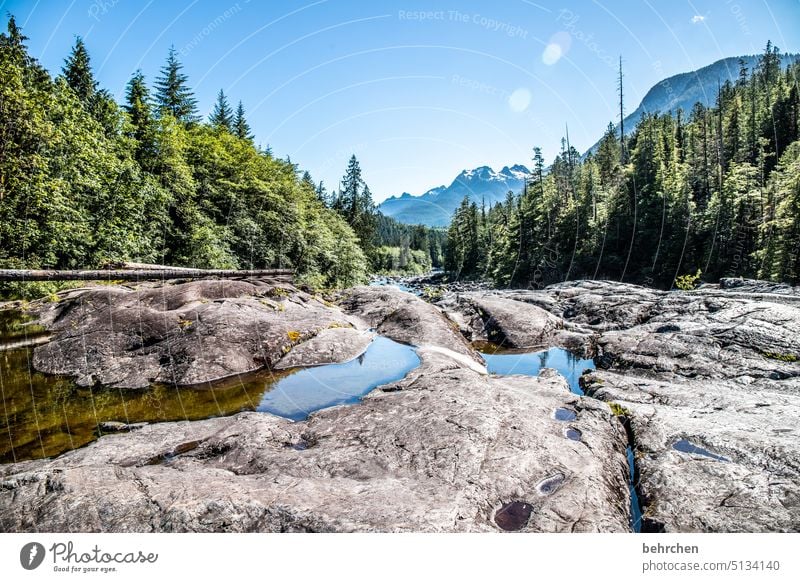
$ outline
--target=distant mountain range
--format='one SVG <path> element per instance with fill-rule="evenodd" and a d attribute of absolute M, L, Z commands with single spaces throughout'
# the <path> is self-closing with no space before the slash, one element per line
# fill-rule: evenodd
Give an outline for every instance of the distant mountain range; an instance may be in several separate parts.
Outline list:
<path fill-rule="evenodd" d="M 505 199 L 508 191 L 518 192 L 523 188 L 525 178 L 531 173 L 526 166 L 518 165 L 503 167 L 498 173 L 486 165 L 470 170 L 463 170 L 448 187 L 443 185 L 431 189 L 418 197 L 406 192 L 398 197 L 390 197 L 379 206 L 379 210 L 385 215 L 404 223 L 413 224 L 425 224 L 429 226 L 445 226 L 449 224 L 452 214 L 466 196 L 480 205 L 483 201 L 488 206 Z"/>
<path fill-rule="evenodd" d="M 504 199 L 509 190 L 516 192 L 522 191 L 525 176 L 531 172 L 525 166 L 517 164 L 497 172 L 486 166 L 462 171 L 449 186 L 439 186 L 417 196 L 406 193 L 388 198 L 377 208 L 385 215 L 407 224 L 424 224 L 430 226 L 445 226 L 449 224 L 452 214 L 466 195 L 479 205 L 483 201 L 488 206 Z M 627 116 L 624 121 L 626 135 L 632 132 L 645 113 L 675 113 L 680 107 L 688 116 L 697 101 L 709 107 L 715 103 L 719 85 L 728 80 L 735 81 L 739 74 L 739 60 L 743 59 L 750 72 L 758 65 L 759 56 L 743 56 L 723 59 L 695 71 L 680 74 L 664 79 L 651 88 L 634 112 Z M 783 66 L 800 59 L 800 54 L 783 54 L 782 61 Z M 586 151 L 595 151 L 599 142 Z"/>

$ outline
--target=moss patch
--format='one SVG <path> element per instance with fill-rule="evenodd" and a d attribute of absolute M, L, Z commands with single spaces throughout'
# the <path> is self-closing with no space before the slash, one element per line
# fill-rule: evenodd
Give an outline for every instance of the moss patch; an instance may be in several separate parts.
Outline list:
<path fill-rule="evenodd" d="M 784 354 L 773 352 L 764 352 L 763 355 L 767 358 L 781 361 L 794 363 L 800 361 L 800 357 L 796 355 L 792 354 Z"/>
<path fill-rule="evenodd" d="M 613 414 L 618 417 L 626 417 L 630 416 L 630 411 L 616 402 L 609 402 L 608 404 Z"/>

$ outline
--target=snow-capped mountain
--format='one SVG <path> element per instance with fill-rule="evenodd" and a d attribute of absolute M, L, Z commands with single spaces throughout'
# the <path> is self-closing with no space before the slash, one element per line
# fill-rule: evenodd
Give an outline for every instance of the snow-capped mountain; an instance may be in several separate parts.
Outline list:
<path fill-rule="evenodd" d="M 424 224 L 430 226 L 447 226 L 453 213 L 465 196 L 479 204 L 484 203 L 488 206 L 505 199 L 508 191 L 518 192 L 522 190 L 526 176 L 530 176 L 530 171 L 523 165 L 518 164 L 510 167 L 505 166 L 498 172 L 487 166 L 462 171 L 449 186 L 438 186 L 416 197 L 406 192 L 398 197 L 390 197 L 379 206 L 379 211 L 401 222 L 411 224 Z"/>

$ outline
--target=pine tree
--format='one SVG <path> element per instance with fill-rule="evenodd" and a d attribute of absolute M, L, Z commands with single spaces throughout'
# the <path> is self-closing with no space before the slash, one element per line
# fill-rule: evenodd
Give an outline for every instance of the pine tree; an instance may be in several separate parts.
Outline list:
<path fill-rule="evenodd" d="M 209 118 L 209 122 L 215 129 L 222 129 L 232 133 L 234 127 L 234 114 L 228 103 L 227 99 L 222 89 L 220 89 L 215 106 Z"/>
<path fill-rule="evenodd" d="M 356 222 L 359 212 L 359 197 L 363 181 L 361 177 L 361 170 L 360 165 L 355 155 L 352 155 L 348 163 L 347 169 L 342 181 L 342 185 L 339 196 L 340 200 L 339 204 L 347 221 L 352 225 Z"/>
<path fill-rule="evenodd" d="M 330 202 L 327 191 L 322 180 L 319 184 L 315 190 L 317 198 L 323 205 L 328 206 L 330 205 Z"/>
<path fill-rule="evenodd" d="M 91 69 L 89 56 L 84 43 L 81 37 L 77 37 L 70 56 L 65 60 L 65 64 L 62 70 L 67 83 L 82 102 L 86 105 L 91 104 L 97 89 L 97 83 L 94 78 Z"/>
<path fill-rule="evenodd" d="M 333 207 L 342 215 L 355 232 L 361 242 L 361 247 L 369 257 L 374 249 L 374 240 L 377 227 L 376 223 L 374 202 L 369 187 L 363 182 L 360 164 L 355 155 L 351 155 L 347 169 L 342 181 L 342 185 Z"/>
<path fill-rule="evenodd" d="M 233 122 L 233 133 L 241 139 L 252 140 L 253 136 L 251 133 L 251 129 L 245 118 L 245 111 L 242 102 L 239 101 Z"/>
<path fill-rule="evenodd" d="M 181 72 L 183 65 L 178 61 L 175 48 L 171 47 L 168 54 L 167 61 L 161 72 L 161 76 L 156 79 L 155 85 L 157 90 L 156 101 L 162 111 L 166 111 L 178 120 L 188 124 L 198 121 L 197 114 L 197 103 L 191 90 L 188 86 L 188 77 Z"/>
<path fill-rule="evenodd" d="M 312 191 L 316 191 L 316 185 L 309 171 L 304 171 L 301 178 L 301 183 Z"/>
<path fill-rule="evenodd" d="M 0 34 L 0 49 L 7 51 L 12 60 L 20 64 L 27 64 L 28 57 L 25 42 L 28 38 L 23 35 L 21 29 L 17 26 L 16 21 L 14 16 L 10 14 L 7 26 L 7 33 Z"/>
<path fill-rule="evenodd" d="M 151 109 L 149 91 L 145 83 L 144 76 L 141 71 L 137 70 L 128 83 L 126 89 L 126 103 L 123 108 L 127 113 L 133 130 L 130 134 L 137 142 L 136 158 L 141 164 L 149 169 L 150 163 L 156 155 L 156 128 Z"/>

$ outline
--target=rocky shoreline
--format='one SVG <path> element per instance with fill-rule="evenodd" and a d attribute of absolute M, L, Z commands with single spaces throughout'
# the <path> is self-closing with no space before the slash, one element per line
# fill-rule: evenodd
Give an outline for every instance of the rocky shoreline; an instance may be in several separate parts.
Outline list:
<path fill-rule="evenodd" d="M 668 292 L 612 282 L 582 281 L 554 285 L 539 291 L 440 288 L 428 301 L 389 286 L 356 287 L 327 300 L 285 284 L 267 281 L 202 281 L 144 288 L 96 288 L 70 291 L 57 303 L 40 306 L 40 320 L 52 333 L 51 341 L 34 349 L 34 365 L 44 371 L 72 375 L 83 385 L 102 384 L 135 391 L 157 380 L 192 386 L 266 366 L 271 369 L 346 361 L 364 350 L 367 330 L 416 347 L 422 364 L 400 381 L 374 389 L 359 405 L 327 408 L 298 423 L 255 411 L 206 420 L 128 427 L 56 458 L 0 465 L 0 531 L 630 531 L 631 514 L 626 446 L 635 451 L 637 488 L 644 513 L 643 531 L 800 531 L 800 453 L 796 448 L 800 400 L 800 307 L 793 292 L 750 282 L 684 292 Z M 564 378 L 548 369 L 537 377 L 488 375 L 471 343 L 480 339 L 529 350 L 560 346 L 594 359 L 598 367 L 580 378 L 586 396 L 572 394 Z"/>

